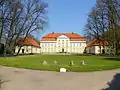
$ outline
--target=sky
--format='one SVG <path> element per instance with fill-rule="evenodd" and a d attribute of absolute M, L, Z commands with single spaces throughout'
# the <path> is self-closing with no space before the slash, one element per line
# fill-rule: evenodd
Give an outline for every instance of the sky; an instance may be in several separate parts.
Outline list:
<path fill-rule="evenodd" d="M 92 7 L 94 7 L 96 2 L 96 0 L 44 0 L 47 4 L 48 2 L 48 9 L 47 16 L 49 20 L 48 19 L 48 24 L 45 29 L 42 33 L 42 36 L 46 35 L 46 34 L 54 32 L 61 33 L 73 33 L 71 32 L 77 33 L 81 35 L 84 35 L 84 30 L 83 32 L 86 23 L 87 21 L 87 17 L 89 12 L 91 11 Z"/>

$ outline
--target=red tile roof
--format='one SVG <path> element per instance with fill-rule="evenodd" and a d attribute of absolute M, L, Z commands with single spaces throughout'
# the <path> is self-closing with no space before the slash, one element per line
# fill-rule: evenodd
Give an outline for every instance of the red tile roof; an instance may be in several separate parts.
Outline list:
<path fill-rule="evenodd" d="M 97 46 L 108 46 L 108 42 L 106 41 L 102 42 L 102 41 L 99 42 L 98 40 L 94 39 L 95 40 L 91 40 L 87 45 L 87 49 L 88 47 Z"/>
<path fill-rule="evenodd" d="M 27 37 L 26 37 L 26 38 L 22 44 L 25 45 L 29 45 L 37 47 L 40 47 L 40 44 L 36 43 L 38 42 L 31 38 Z M 19 43 L 20 45 L 20 42 Z"/>
<path fill-rule="evenodd" d="M 56 38 L 62 35 L 64 35 L 68 37 L 68 39 L 69 37 L 71 41 L 85 41 L 85 37 L 80 36 L 79 34 L 73 33 L 64 33 L 66 34 L 62 33 L 52 33 L 48 34 L 41 39 L 41 41 L 56 41 Z"/>

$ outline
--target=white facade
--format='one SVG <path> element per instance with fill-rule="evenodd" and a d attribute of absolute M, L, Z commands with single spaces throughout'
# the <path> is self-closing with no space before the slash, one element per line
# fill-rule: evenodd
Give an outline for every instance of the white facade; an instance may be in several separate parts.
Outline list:
<path fill-rule="evenodd" d="M 40 47 L 30 46 L 24 46 L 22 47 L 21 48 L 21 49 L 19 53 L 20 54 L 39 54 L 40 52 Z M 15 53 L 17 53 L 19 49 L 19 48 L 20 47 L 16 46 Z"/>
<path fill-rule="evenodd" d="M 41 53 L 61 53 L 59 52 L 64 53 L 78 53 L 83 54 L 84 51 L 86 46 L 86 41 L 74 41 L 72 40 L 71 42 L 70 38 L 65 35 L 60 35 L 62 36 L 58 36 L 55 41 L 40 41 Z"/>

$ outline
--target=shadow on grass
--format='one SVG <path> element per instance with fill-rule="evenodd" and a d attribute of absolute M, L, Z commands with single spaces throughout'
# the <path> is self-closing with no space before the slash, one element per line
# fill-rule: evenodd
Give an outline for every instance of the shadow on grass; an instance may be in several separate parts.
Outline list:
<path fill-rule="evenodd" d="M 109 87 L 101 90 L 120 90 L 120 73 L 116 73 L 118 74 L 114 75 L 114 77 L 112 81 L 107 83 Z"/>
<path fill-rule="evenodd" d="M 108 60 L 120 61 L 120 57 L 106 57 L 103 59 Z"/>

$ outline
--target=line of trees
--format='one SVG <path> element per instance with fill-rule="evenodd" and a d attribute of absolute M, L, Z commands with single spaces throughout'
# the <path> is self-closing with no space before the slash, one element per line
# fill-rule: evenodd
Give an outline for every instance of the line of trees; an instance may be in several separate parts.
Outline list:
<path fill-rule="evenodd" d="M 4 57 L 8 53 L 12 55 L 14 54 L 14 50 L 20 37 L 24 37 L 23 42 L 27 36 L 34 32 L 41 31 L 39 30 L 44 30 L 44 28 L 47 23 L 47 17 L 46 15 L 48 4 L 43 2 L 44 1 L 38 0 L 0 0 L 0 42 L 2 43 L 1 39 L 2 40 L 3 39 L 5 40 L 4 49 Z M 22 44 L 21 44 L 18 51 L 17 55 L 18 55 L 20 50 L 22 46 Z"/>
<path fill-rule="evenodd" d="M 85 33 L 89 40 L 95 39 L 99 41 L 104 43 L 106 41 L 108 42 L 110 47 L 114 50 L 114 54 L 117 55 L 120 53 L 120 0 L 96 0 L 96 4 L 95 7 L 93 7 L 90 13 L 89 12 L 87 23 L 85 27 Z M 106 47 L 103 47 L 103 51 L 105 48 Z"/>

